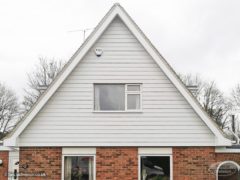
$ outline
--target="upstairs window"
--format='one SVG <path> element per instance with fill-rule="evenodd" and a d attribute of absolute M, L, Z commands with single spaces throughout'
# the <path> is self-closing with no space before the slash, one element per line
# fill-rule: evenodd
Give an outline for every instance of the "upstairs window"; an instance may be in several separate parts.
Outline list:
<path fill-rule="evenodd" d="M 139 84 L 95 84 L 94 87 L 94 110 L 97 111 L 139 111 L 141 108 L 141 85 Z"/>

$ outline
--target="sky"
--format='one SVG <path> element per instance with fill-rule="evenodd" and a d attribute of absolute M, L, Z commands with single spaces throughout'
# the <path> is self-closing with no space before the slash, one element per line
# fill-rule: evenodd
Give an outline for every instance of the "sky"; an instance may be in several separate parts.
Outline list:
<path fill-rule="evenodd" d="M 22 89 L 27 87 L 27 73 L 33 72 L 34 67 L 38 62 L 39 57 L 53 58 L 67 61 L 83 42 L 83 32 L 74 30 L 90 28 L 94 28 L 115 2 L 120 3 L 130 15 L 172 67 L 178 72 L 185 74 L 200 74 L 204 79 L 215 80 L 219 88 L 227 94 L 240 82 L 240 1 L 238 0 L 172 0 L 121 0 L 117 1 L 109 0 L 23 0 L 0 0 L 0 82 L 2 82 L 14 90 L 21 98 L 24 92 Z"/>

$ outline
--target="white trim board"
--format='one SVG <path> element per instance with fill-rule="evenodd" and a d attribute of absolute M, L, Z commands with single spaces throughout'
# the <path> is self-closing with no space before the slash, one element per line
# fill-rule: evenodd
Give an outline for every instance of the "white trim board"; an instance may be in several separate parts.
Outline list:
<path fill-rule="evenodd" d="M 19 151 L 19 149 L 17 148 L 12 147 L 0 146 L 0 151 Z"/>
<path fill-rule="evenodd" d="M 155 155 L 160 155 L 158 154 L 165 155 L 172 155 L 172 148 L 138 148 L 138 154 L 141 155 L 150 155 L 148 154 Z"/>
<path fill-rule="evenodd" d="M 59 87 L 78 64 L 82 60 L 84 56 L 89 50 L 92 46 L 102 34 L 114 18 L 118 16 L 124 23 L 136 38 L 155 61 L 162 70 L 188 102 L 199 116 L 214 134 L 216 138 L 215 142 L 215 146 L 231 146 L 231 141 L 225 138 L 220 130 L 217 126 L 202 108 L 180 80 L 174 71 L 147 38 L 134 22 L 123 8 L 118 4 L 114 4 L 114 5 L 97 26 L 90 36 L 87 39 L 70 60 L 68 64 L 64 67 L 62 71 L 53 82 L 50 86 L 45 92 L 39 99 L 22 121 L 18 124 L 14 131 L 4 141 L 4 146 L 18 146 L 18 137 L 44 106 Z M 197 147 L 197 141 L 196 144 Z"/>
<path fill-rule="evenodd" d="M 220 147 L 216 147 L 215 149 L 215 153 L 240 153 L 240 149 L 232 149 L 234 148 L 230 149 L 232 148 Z"/>
<path fill-rule="evenodd" d="M 78 154 L 91 155 L 95 155 L 96 153 L 96 148 L 62 148 L 62 154 L 65 155 L 74 155 Z"/>

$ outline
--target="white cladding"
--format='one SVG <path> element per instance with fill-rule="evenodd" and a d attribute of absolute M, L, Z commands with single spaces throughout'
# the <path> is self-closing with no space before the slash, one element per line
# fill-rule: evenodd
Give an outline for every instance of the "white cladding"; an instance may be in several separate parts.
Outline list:
<path fill-rule="evenodd" d="M 121 20 L 117 16 L 79 64 L 28 126 L 19 137 L 19 146 L 211 146 L 215 146 L 215 137 L 206 124 L 202 121 L 189 104 L 174 86 L 148 53 L 145 50 Z M 93 112 L 93 83 L 142 83 L 142 104 L 143 108 L 142 112 L 108 112 L 102 113 Z M 101 48 L 103 52 L 101 57 L 95 56 L 95 48 Z"/>

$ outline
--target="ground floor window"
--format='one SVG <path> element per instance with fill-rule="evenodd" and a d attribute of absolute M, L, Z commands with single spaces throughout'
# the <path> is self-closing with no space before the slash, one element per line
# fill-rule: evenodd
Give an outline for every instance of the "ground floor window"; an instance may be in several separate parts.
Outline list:
<path fill-rule="evenodd" d="M 92 156 L 64 156 L 64 180 L 93 180 L 94 174 L 94 157 Z"/>
<path fill-rule="evenodd" d="M 217 169 L 217 178 L 215 179 L 220 180 L 239 180 L 240 175 L 239 166 L 236 162 L 230 161 L 226 161 L 221 163 L 220 163 Z"/>
<path fill-rule="evenodd" d="M 171 157 L 169 156 L 140 156 L 140 166 L 141 180 L 170 180 L 171 178 Z"/>

